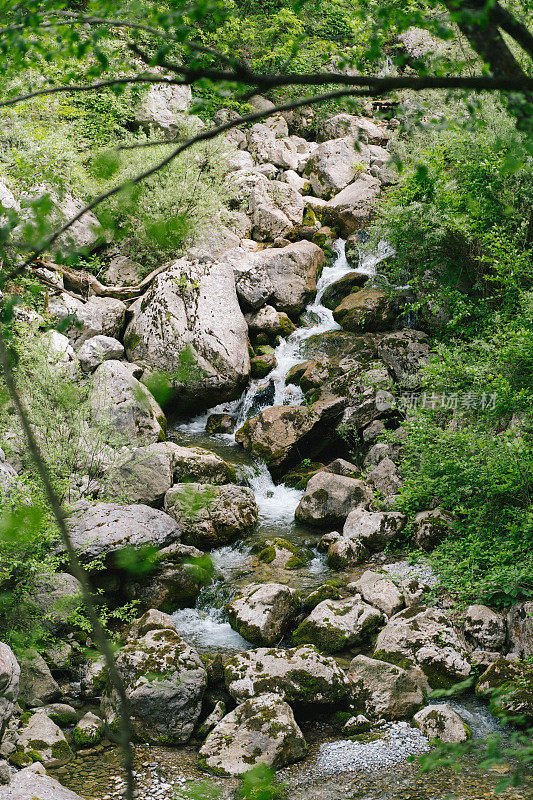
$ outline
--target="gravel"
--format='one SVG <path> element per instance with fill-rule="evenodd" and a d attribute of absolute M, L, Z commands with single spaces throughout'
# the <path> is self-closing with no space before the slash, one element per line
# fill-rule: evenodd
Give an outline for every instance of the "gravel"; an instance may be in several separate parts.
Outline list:
<path fill-rule="evenodd" d="M 408 756 L 421 754 L 429 750 L 428 739 L 406 722 L 398 722 L 385 725 L 379 731 L 381 738 L 373 741 L 364 742 L 347 740 L 325 743 L 320 746 L 319 752 L 316 764 L 316 771 L 322 775 L 331 775 L 341 772 L 349 772 L 361 769 L 369 770 L 389 767 L 406 760 Z"/>

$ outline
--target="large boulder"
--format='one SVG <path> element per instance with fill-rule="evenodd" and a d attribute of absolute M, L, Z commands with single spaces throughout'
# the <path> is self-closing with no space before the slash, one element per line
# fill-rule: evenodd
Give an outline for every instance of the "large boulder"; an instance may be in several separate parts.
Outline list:
<path fill-rule="evenodd" d="M 267 123 L 255 123 L 247 133 L 248 149 L 258 163 L 264 164 L 268 163 L 273 164 L 283 169 L 297 170 L 300 160 L 294 142 L 287 138 L 288 130 L 284 118 L 277 116 L 275 128 Z"/>
<path fill-rule="evenodd" d="M 420 709 L 424 702 L 424 691 L 407 671 L 397 666 L 362 655 L 358 655 L 351 661 L 348 674 L 353 690 L 353 701 L 356 708 L 359 712 L 371 717 L 384 718 L 390 720 L 410 718 Z"/>
<path fill-rule="evenodd" d="M 115 338 L 120 338 L 124 327 L 126 307 L 122 301 L 112 298 L 91 296 L 85 303 L 66 294 L 62 294 L 50 300 L 49 308 L 51 316 L 57 321 L 69 323 L 66 333 L 70 341 L 75 347 L 79 347 L 87 340 L 98 335 Z"/>
<path fill-rule="evenodd" d="M 53 677 L 46 663 L 40 654 L 32 649 L 27 649 L 23 655 L 19 657 L 20 671 L 18 694 L 18 699 L 23 705 L 36 706 L 52 702 L 60 697 L 60 687 Z"/>
<path fill-rule="evenodd" d="M 292 708 L 276 694 L 268 693 L 241 703 L 236 709 L 222 719 L 215 727 L 200 750 L 199 763 L 206 768 L 219 774 L 235 776 L 246 772 L 259 763 L 270 767 L 279 768 L 304 758 L 307 752 L 307 746 L 303 735 L 295 721 Z"/>
<path fill-rule="evenodd" d="M 507 629 L 508 645 L 510 653 L 515 657 L 521 659 L 525 659 L 533 656 L 533 600 L 513 605 L 509 610 L 507 616 Z"/>
<path fill-rule="evenodd" d="M 335 652 L 347 649 L 364 641 L 384 621 L 382 613 L 375 608 L 354 598 L 339 600 L 326 600 L 318 604 L 308 617 L 301 623 L 294 633 L 293 637 L 296 642 L 301 643 L 307 642 L 314 644 L 321 650 L 329 652 Z"/>
<path fill-rule="evenodd" d="M 78 357 L 80 365 L 83 371 L 88 373 L 94 371 L 103 361 L 112 360 L 119 360 L 124 354 L 124 346 L 116 339 L 112 337 L 103 335 L 98 335 L 85 340 L 78 352 Z"/>
<path fill-rule="evenodd" d="M 321 123 L 318 132 L 318 141 L 325 141 L 342 137 L 352 136 L 364 143 L 368 142 L 379 145 L 385 143 L 390 138 L 390 134 L 383 124 L 378 124 L 370 118 L 351 115 L 343 112 L 335 115 Z"/>
<path fill-rule="evenodd" d="M 230 694 L 238 702 L 269 692 L 275 692 L 288 702 L 309 705 L 333 705 L 345 699 L 349 692 L 349 685 L 345 674 L 333 658 L 322 655 L 312 646 L 308 645 L 289 649 L 261 648 L 240 653 L 227 660 L 225 666 L 225 683 Z"/>
<path fill-rule="evenodd" d="M 35 713 L 29 719 L 19 730 L 16 740 L 16 752 L 10 757 L 14 762 L 23 765 L 37 760 L 42 762 L 46 767 L 60 766 L 66 763 L 73 757 L 73 753 L 61 729 L 44 713 Z"/>
<path fill-rule="evenodd" d="M 226 611 L 231 625 L 243 638 L 255 644 L 267 646 L 275 644 L 282 638 L 300 605 L 298 594 L 295 590 L 281 584 L 273 583 L 264 584 L 248 584 L 231 603 L 226 606 Z"/>
<path fill-rule="evenodd" d="M 363 173 L 352 183 L 342 190 L 332 199 L 328 201 L 321 211 L 321 219 L 324 224 L 328 224 L 337 229 L 341 236 L 345 237 L 362 228 L 367 227 L 375 216 L 377 208 L 377 200 L 380 190 L 380 181 L 373 176 Z"/>
<path fill-rule="evenodd" d="M 349 513 L 355 507 L 369 504 L 373 498 L 373 493 L 363 481 L 353 478 L 335 474 L 325 471 L 320 471 L 309 480 L 304 494 L 295 512 L 296 518 L 311 525 L 321 527 L 329 527 L 344 523 Z"/>
<path fill-rule="evenodd" d="M 263 458 L 272 474 L 276 477 L 280 476 L 292 466 L 300 461 L 302 452 L 312 455 L 324 446 L 323 431 L 320 415 L 305 406 L 272 406 L 262 411 L 257 415 L 247 420 L 236 433 L 236 440 L 247 450 L 253 454 Z"/>
<path fill-rule="evenodd" d="M 87 712 L 79 721 L 74 728 L 74 741 L 78 748 L 89 748 L 98 745 L 102 740 L 104 733 L 104 725 L 102 719 L 91 712 Z"/>
<path fill-rule="evenodd" d="M 377 637 L 374 656 L 380 659 L 407 669 L 412 666 L 419 666 L 425 674 L 432 688 L 448 688 L 467 679 L 471 672 L 466 643 L 462 635 L 457 631 L 444 613 L 436 609 L 413 607 L 400 612 L 393 616 Z"/>
<path fill-rule="evenodd" d="M 254 238 L 258 241 L 273 241 L 279 237 L 284 237 L 291 232 L 294 226 L 303 224 L 304 202 L 301 195 L 286 183 L 274 180 L 258 182 L 251 193 L 249 203 L 252 221 Z"/>
<path fill-rule="evenodd" d="M 253 336 L 260 335 L 273 342 L 279 336 L 286 338 L 295 330 L 295 326 L 285 312 L 277 311 L 272 305 L 265 305 L 258 310 L 246 314 L 245 318 L 249 327 L 250 334 Z M 251 364 L 253 370 L 253 358 Z"/>
<path fill-rule="evenodd" d="M 152 379 L 165 387 L 166 402 L 176 411 L 184 413 L 192 410 L 196 413 L 203 408 L 238 397 L 249 376 L 250 368 L 247 339 L 247 326 L 239 306 L 232 269 L 223 262 L 198 263 L 180 259 L 164 272 L 157 276 L 147 294 L 131 306 L 133 317 L 127 328 L 124 340 L 128 358 L 145 366 L 155 374 Z"/>
<path fill-rule="evenodd" d="M 115 657 L 116 666 L 125 684 L 126 693 L 131 707 L 131 721 L 134 734 L 138 740 L 154 744 L 182 744 L 188 741 L 200 714 L 203 694 L 206 687 L 207 675 L 198 653 L 182 640 L 170 617 L 158 611 L 155 615 L 149 611 L 132 628 L 124 646 L 120 648 Z M 116 690 L 108 683 L 102 705 L 106 722 L 111 732 L 116 732 L 119 724 L 119 700 Z"/>
<path fill-rule="evenodd" d="M 129 443 L 137 439 L 147 443 L 161 440 L 165 438 L 166 419 L 161 408 L 147 388 L 135 378 L 129 365 L 115 360 L 109 360 L 101 364 L 94 372 L 90 393 L 90 403 L 94 417 L 103 425 L 112 426 L 118 436 L 122 436 Z"/>
<path fill-rule="evenodd" d="M 18 698 L 19 692 L 19 686 L 20 666 L 12 650 L 7 644 L 0 642 L 0 743 L 4 734 L 7 725 L 13 713 L 13 707 Z"/>
<path fill-rule="evenodd" d="M 424 708 L 414 715 L 414 721 L 422 733 L 430 740 L 439 740 L 446 743 L 458 743 L 467 741 L 471 735 L 469 727 L 462 719 L 458 713 L 448 704 L 440 704 L 436 705 L 430 705 Z"/>
<path fill-rule="evenodd" d="M 316 280 L 318 272 L 325 265 L 325 255 L 321 248 L 309 241 L 302 241 L 279 248 L 269 248 L 250 255 L 243 264 L 243 269 L 237 273 L 236 285 L 239 298 L 250 307 L 256 310 L 267 303 L 291 316 L 297 316 L 316 294 Z"/>
<path fill-rule="evenodd" d="M 344 275 L 336 281 L 332 283 L 324 290 L 321 300 L 322 304 L 327 308 L 333 310 L 349 295 L 364 287 L 370 277 L 367 273 L 354 270 Z"/>
<path fill-rule="evenodd" d="M 374 342 L 378 358 L 387 365 L 396 383 L 404 388 L 411 389 L 416 388 L 420 382 L 420 371 L 426 364 L 430 355 L 429 338 L 424 332 L 408 329 L 404 329 L 376 335 Z"/>
<path fill-rule="evenodd" d="M 318 146 L 307 162 L 303 173 L 310 179 L 314 194 L 319 197 L 326 199 L 330 199 L 354 180 L 356 176 L 370 161 L 369 154 L 366 148 L 356 151 L 354 137 L 349 136 L 324 142 Z"/>
<path fill-rule="evenodd" d="M 122 505 L 115 503 L 98 503 L 91 505 L 83 502 L 73 513 L 68 520 L 70 538 L 76 551 L 86 559 L 113 559 L 117 553 L 127 547 L 140 548 L 150 546 L 160 549 L 177 541 L 180 537 L 180 530 L 174 519 L 163 512 L 142 504 Z"/>
<path fill-rule="evenodd" d="M 514 723 L 523 726 L 530 726 L 533 722 L 533 668 L 531 664 L 512 661 L 505 658 L 499 658 L 488 667 L 478 680 L 475 691 L 478 696 L 490 700 L 491 708 L 498 716 L 512 718 Z"/>
<path fill-rule="evenodd" d="M 42 800 L 83 800 L 78 794 L 66 788 L 53 778 L 47 775 L 43 766 L 38 763 L 17 772 L 12 778 L 10 785 L 5 787 L 0 787 L 0 800 L 34 800 L 38 798 Z"/>
<path fill-rule="evenodd" d="M 354 584 L 354 589 L 360 593 L 365 601 L 384 612 L 389 617 L 401 610 L 404 604 L 404 598 L 402 593 L 392 580 L 386 576 L 367 570 L 363 574 Z"/>
<path fill-rule="evenodd" d="M 344 537 L 339 534 L 337 538 L 329 544 L 327 552 L 327 562 L 329 567 L 336 570 L 341 570 L 353 567 L 363 562 L 369 558 L 370 553 L 361 540 Z"/>
<path fill-rule="evenodd" d="M 481 650 L 493 651 L 501 651 L 505 645 L 506 637 L 506 622 L 504 616 L 481 604 L 475 604 L 468 607 L 465 612 L 464 632 L 467 639 L 474 647 Z"/>
<path fill-rule="evenodd" d="M 182 534 L 182 538 L 185 543 L 205 548 L 216 547 L 229 543 L 251 531 L 258 519 L 258 508 L 251 488 L 229 484 L 218 486 L 210 484 L 188 483 L 176 484 L 165 494 L 164 508 L 179 524 Z"/>
<path fill-rule="evenodd" d="M 70 615 L 79 607 L 82 597 L 81 584 L 76 578 L 68 573 L 43 573 L 35 577 L 30 591 L 31 595 L 29 599 L 41 611 L 43 624 L 52 633 L 56 635 L 63 633 L 68 629 L 68 622 Z"/>
<path fill-rule="evenodd" d="M 333 312 L 334 320 L 346 330 L 355 332 L 378 331 L 388 328 L 394 320 L 394 309 L 388 294 L 376 288 L 364 288 L 347 296 Z"/>
<path fill-rule="evenodd" d="M 385 457 L 367 474 L 366 479 L 369 485 L 384 498 L 390 498 L 397 494 L 402 482 L 397 466 L 394 463 L 390 458 Z M 364 438 L 366 431 L 363 431 Z"/>
<path fill-rule="evenodd" d="M 417 547 L 427 551 L 431 550 L 443 540 L 447 535 L 453 531 L 453 520 L 450 514 L 443 511 L 439 507 L 431 510 L 419 512 L 415 517 L 411 525 L 412 534 L 414 543 Z"/>
<path fill-rule="evenodd" d="M 359 541 L 368 549 L 374 551 L 381 551 L 397 537 L 406 524 L 406 519 L 404 515 L 398 512 L 378 512 L 368 511 L 363 508 L 356 508 L 349 513 L 343 529 L 343 537 Z"/>
<path fill-rule="evenodd" d="M 191 87 L 187 85 L 153 85 L 144 96 L 135 111 L 135 120 L 138 125 L 148 129 L 155 127 L 162 130 L 169 135 L 175 136 L 183 125 L 184 114 L 187 110 L 192 99 Z"/>

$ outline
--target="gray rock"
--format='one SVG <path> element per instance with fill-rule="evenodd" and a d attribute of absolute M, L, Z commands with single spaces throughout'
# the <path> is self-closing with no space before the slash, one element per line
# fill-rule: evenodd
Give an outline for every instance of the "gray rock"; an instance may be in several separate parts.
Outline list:
<path fill-rule="evenodd" d="M 397 468 L 393 461 L 389 458 L 385 457 L 367 474 L 366 479 L 370 486 L 383 497 L 389 497 L 397 494 L 402 482 Z"/>
<path fill-rule="evenodd" d="M 453 521 L 450 515 L 438 508 L 421 512 L 416 515 L 411 526 L 415 545 L 420 548 L 428 551 L 432 549 L 444 539 L 453 529 Z"/>
<path fill-rule="evenodd" d="M 215 705 L 212 712 L 208 716 L 200 726 L 197 731 L 198 738 L 206 738 L 207 736 L 224 717 L 226 714 L 226 704 L 222 701 L 218 701 Z"/>
<path fill-rule="evenodd" d="M 64 321 L 68 317 L 73 317 L 74 321 L 68 328 L 66 332 L 71 343 L 76 347 L 80 347 L 84 342 L 92 337 L 99 335 L 115 338 L 119 338 L 124 328 L 126 305 L 118 299 L 92 296 L 84 303 L 64 293 L 50 300 L 50 313 L 53 318 L 59 321 Z"/>
<path fill-rule="evenodd" d="M 123 255 L 118 254 L 111 258 L 105 274 L 107 285 L 137 285 L 141 280 L 143 269 L 142 265 Z"/>
<path fill-rule="evenodd" d="M 9 787 L 0 788 L 0 800 L 33 800 L 37 797 L 41 800 L 83 800 L 79 795 L 63 786 L 57 781 L 46 774 L 44 768 L 39 763 L 19 771 L 13 776 Z"/>
<path fill-rule="evenodd" d="M 465 616 L 464 631 L 467 639 L 473 646 L 483 650 L 496 651 L 502 651 L 506 640 L 506 622 L 504 616 L 483 605 L 477 604 L 468 607 L 465 612 Z"/>
<path fill-rule="evenodd" d="M 329 545 L 327 553 L 327 563 L 333 569 L 340 570 L 350 568 L 367 560 L 369 556 L 369 551 L 360 539 L 347 538 L 339 535 L 339 537 Z"/>
<path fill-rule="evenodd" d="M 104 425 L 113 426 L 119 436 L 123 436 L 129 442 L 140 440 L 147 443 L 161 440 L 165 437 L 166 420 L 162 410 L 148 389 L 133 376 L 129 367 L 122 362 L 111 360 L 103 363 L 95 370 L 89 398 L 94 417 Z"/>
<path fill-rule="evenodd" d="M 392 720 L 410 718 L 420 709 L 424 702 L 424 693 L 407 671 L 397 666 L 360 655 L 351 660 L 348 676 L 352 684 L 355 707 L 363 713 L 371 717 Z"/>
<path fill-rule="evenodd" d="M 426 675 L 432 688 L 447 688 L 468 678 L 471 672 L 466 643 L 462 635 L 455 629 L 446 615 L 437 609 L 415 609 L 411 608 L 400 612 L 390 619 L 378 636 L 375 647 L 375 655 L 381 659 L 393 663 L 400 663 L 404 666 L 419 666 Z"/>
<path fill-rule="evenodd" d="M 355 589 L 361 594 L 365 601 L 384 612 L 388 618 L 400 610 L 404 604 L 404 599 L 402 593 L 390 578 L 368 570 L 355 582 Z"/>
<path fill-rule="evenodd" d="M 190 738 L 201 711 L 202 697 L 206 686 L 207 676 L 198 653 L 183 641 L 168 617 L 164 622 L 165 627 L 151 629 L 143 634 L 142 619 L 134 634 L 116 654 L 116 666 L 125 683 L 126 692 L 131 706 L 133 730 L 138 740 L 154 744 L 183 744 Z M 102 701 L 102 707 L 107 725 L 114 731 L 117 725 L 119 701 L 115 690 L 108 686 Z"/>
<path fill-rule="evenodd" d="M 339 137 L 353 136 L 361 142 L 368 142 L 379 145 L 385 142 L 390 138 L 390 134 L 383 124 L 377 124 L 373 120 L 366 117 L 360 117 L 344 113 L 340 113 L 323 122 L 320 127 L 318 133 L 318 137 L 319 141 L 326 141 L 330 139 L 335 139 Z"/>
<path fill-rule="evenodd" d="M 420 371 L 426 364 L 430 356 L 429 337 L 425 333 L 415 330 L 405 329 L 400 331 L 395 331 L 377 335 L 374 340 L 378 357 L 388 366 L 396 383 L 405 388 L 410 389 L 416 388 L 420 382 Z"/>
<path fill-rule="evenodd" d="M 533 600 L 513 605 L 509 610 L 507 616 L 508 645 L 510 653 L 520 659 L 525 659 L 533 656 Z"/>
<path fill-rule="evenodd" d="M 258 764 L 279 768 L 304 758 L 307 752 L 307 746 L 302 733 L 296 723 L 291 707 L 277 695 L 270 693 L 245 701 L 218 723 L 208 737 L 200 751 L 200 763 L 217 774 L 238 775 L 246 772 Z"/>
<path fill-rule="evenodd" d="M 82 673 L 81 680 L 81 691 L 82 697 L 88 700 L 96 700 L 100 697 L 105 687 L 107 676 L 107 669 L 104 657 L 100 656 L 90 661 L 85 667 Z"/>
<path fill-rule="evenodd" d="M 178 412 L 199 411 L 218 403 L 238 397 L 249 376 L 250 368 L 247 337 L 247 326 L 238 303 L 232 269 L 224 262 L 193 263 L 182 258 L 156 278 L 147 294 L 132 305 L 133 317 L 126 331 L 124 341 L 129 359 L 146 366 L 165 387 L 166 403 Z"/>
<path fill-rule="evenodd" d="M 380 181 L 373 176 L 363 173 L 352 183 L 338 193 L 333 199 L 329 200 L 322 210 L 321 221 L 336 228 L 342 236 L 347 236 L 355 231 L 367 226 L 375 216 L 377 207 L 376 200 L 380 191 Z"/>
<path fill-rule="evenodd" d="M 135 113 L 136 120 L 140 125 L 159 128 L 169 135 L 174 135 L 183 125 L 183 115 L 187 110 L 192 98 L 191 87 L 186 85 L 182 86 L 154 85 L 147 92 Z"/>
<path fill-rule="evenodd" d="M 133 505 L 122 505 L 115 503 L 96 503 L 92 505 L 84 504 L 68 518 L 70 538 L 77 552 L 88 559 L 111 558 L 118 552 L 128 546 L 139 548 L 149 545 L 162 548 L 180 539 L 180 530 L 174 519 L 163 512 L 141 504 Z"/>
<path fill-rule="evenodd" d="M 67 337 L 55 330 L 52 329 L 42 334 L 39 338 L 46 353 L 48 362 L 52 365 L 64 365 L 73 361 L 75 357 L 74 351 Z"/>
<path fill-rule="evenodd" d="M 2 759 L 0 761 L 0 785 L 9 785 L 11 781 L 11 771 L 8 762 Z"/>
<path fill-rule="evenodd" d="M 165 495 L 165 510 L 179 523 L 183 542 L 204 548 L 216 547 L 229 543 L 252 530 L 258 518 L 258 509 L 252 489 L 232 484 L 217 486 L 211 484 L 183 483 L 174 485 Z"/>
<path fill-rule="evenodd" d="M 376 512 L 368 511 L 362 508 L 356 508 L 349 513 L 343 529 L 343 537 L 361 541 L 369 549 L 373 551 L 382 551 L 388 543 L 394 540 L 404 527 L 406 522 L 405 516 L 398 512 Z"/>
<path fill-rule="evenodd" d="M 73 753 L 61 729 L 52 721 L 48 715 L 41 713 L 36 713 L 20 728 L 16 740 L 16 753 L 25 755 L 32 760 L 38 760 L 48 767 L 64 765 L 73 757 Z M 37 759 L 34 754 L 39 755 Z"/>
<path fill-rule="evenodd" d="M 278 583 L 252 584 L 246 586 L 231 603 L 226 606 L 226 611 L 231 625 L 245 639 L 255 644 L 266 646 L 272 645 L 279 641 L 287 630 L 289 624 L 299 608 L 300 602 L 297 592 L 293 589 Z"/>
<path fill-rule="evenodd" d="M 272 180 L 257 183 L 250 195 L 249 204 L 252 220 L 254 238 L 259 241 L 273 241 L 279 237 L 283 237 L 289 233 L 295 225 L 301 225 L 303 220 L 304 202 L 301 195 L 286 183 L 280 181 Z"/>
<path fill-rule="evenodd" d="M 7 644 L 0 642 L 0 743 L 2 739 L 8 723 L 12 716 L 14 705 L 18 698 L 19 690 L 20 666 L 12 650 Z"/>
<path fill-rule="evenodd" d="M 293 637 L 295 641 L 300 643 L 307 642 L 314 644 L 320 649 L 329 652 L 336 652 L 347 649 L 362 642 L 384 621 L 382 613 L 375 608 L 354 598 L 349 598 L 342 600 L 326 600 L 318 604 L 308 617 L 301 623 L 294 633 Z"/>
<path fill-rule="evenodd" d="M 34 713 L 45 714 L 57 725 L 62 728 L 72 725 L 77 723 L 80 715 L 73 707 L 65 703 L 53 703 L 37 708 Z"/>
<path fill-rule="evenodd" d="M 43 615 L 43 623 L 51 632 L 57 635 L 67 629 L 69 616 L 77 609 L 80 604 L 82 595 L 81 585 L 77 579 L 68 573 L 44 573 L 35 577 L 31 593 L 31 602 L 36 605 Z"/>
<path fill-rule="evenodd" d="M 84 372 L 92 372 L 103 362 L 109 360 L 120 360 L 124 354 L 124 347 L 117 339 L 99 334 L 84 341 L 78 352 L 78 357 L 81 367 Z"/>
<path fill-rule="evenodd" d="M 248 147 L 250 152 L 259 164 L 271 163 L 283 169 L 297 170 L 300 162 L 295 144 L 290 139 L 286 138 L 288 133 L 286 123 L 280 115 L 271 118 L 274 124 L 255 123 L 247 133 Z"/>
<path fill-rule="evenodd" d="M 19 701 L 28 706 L 36 706 L 52 702 L 59 698 L 61 693 L 59 686 L 52 676 L 47 664 L 37 651 L 29 649 L 19 658 L 20 668 L 19 691 Z"/>
<path fill-rule="evenodd" d="M 237 292 L 242 301 L 252 308 L 257 309 L 268 302 L 279 310 L 291 315 L 298 315 L 316 294 L 316 280 L 318 272 L 325 265 L 325 256 L 321 248 L 309 241 L 302 241 L 279 248 L 268 248 L 256 253 L 251 253 L 243 260 L 236 280 Z"/>
<path fill-rule="evenodd" d="M 373 494 L 370 488 L 361 480 L 324 471 L 320 471 L 309 480 L 304 494 L 296 510 L 295 516 L 299 520 L 318 527 L 328 527 L 332 525 L 343 524 L 351 510 L 359 506 L 366 506 L 373 500 Z"/>
<path fill-rule="evenodd" d="M 246 320 L 251 334 L 264 334 L 271 340 L 278 336 L 286 337 L 294 331 L 295 327 L 288 316 L 285 312 L 278 311 L 272 306 L 266 305 L 258 310 L 246 315 Z"/>
<path fill-rule="evenodd" d="M 429 705 L 415 714 L 414 720 L 421 732 L 431 740 L 439 739 L 441 741 L 447 743 L 458 743 L 467 741 L 471 735 L 470 729 L 455 710 L 448 704 Z"/>
<path fill-rule="evenodd" d="M 227 660 L 225 664 L 225 682 L 230 694 L 238 702 L 269 692 L 274 692 L 288 702 L 292 702 L 314 705 L 331 705 L 340 702 L 348 695 L 349 685 L 345 674 L 333 658 L 320 654 L 315 647 L 307 645 L 289 649 L 261 648 L 240 653 Z"/>
<path fill-rule="evenodd" d="M 344 138 L 337 138 L 320 144 L 310 157 L 305 166 L 304 173 L 311 181 L 314 194 L 321 198 L 328 199 L 334 196 L 352 182 L 361 169 L 358 164 L 364 167 L 370 165 L 370 158 L 368 150 L 363 148 L 356 152 L 354 138 L 349 136 Z"/>

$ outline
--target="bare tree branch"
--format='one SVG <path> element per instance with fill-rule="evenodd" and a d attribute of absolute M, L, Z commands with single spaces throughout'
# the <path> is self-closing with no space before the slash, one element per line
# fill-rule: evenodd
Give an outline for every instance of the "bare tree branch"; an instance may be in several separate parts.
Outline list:
<path fill-rule="evenodd" d="M 133 771 L 133 752 L 131 743 L 132 735 L 129 702 L 122 679 L 115 664 L 111 647 L 95 607 L 89 582 L 71 541 L 67 525 L 65 512 L 54 488 L 45 462 L 36 439 L 27 413 L 17 389 L 2 330 L 0 325 L 0 361 L 7 387 L 23 429 L 29 452 L 44 487 L 46 496 L 59 530 L 69 561 L 72 574 L 77 578 L 81 586 L 83 599 L 93 630 L 97 645 L 105 660 L 110 682 L 117 692 L 120 702 L 120 740 L 126 777 L 125 800 L 134 800 L 135 782 Z"/>

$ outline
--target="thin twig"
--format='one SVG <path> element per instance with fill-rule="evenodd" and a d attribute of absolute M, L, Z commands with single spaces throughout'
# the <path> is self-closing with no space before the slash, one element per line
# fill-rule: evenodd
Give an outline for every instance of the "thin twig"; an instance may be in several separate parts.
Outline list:
<path fill-rule="evenodd" d="M 29 452 L 44 487 L 47 499 L 57 524 L 63 543 L 68 555 L 71 571 L 80 583 L 84 602 L 97 645 L 105 660 L 110 682 L 118 694 L 120 705 L 120 741 L 126 778 L 124 800 L 134 800 L 135 780 L 133 773 L 133 764 L 132 733 L 130 719 L 130 705 L 123 682 L 114 660 L 112 650 L 96 610 L 87 576 L 78 558 L 70 537 L 66 520 L 66 515 L 52 482 L 29 419 L 17 389 L 2 330 L 0 328 L 0 361 L 9 393 L 14 405 L 27 441 Z"/>

